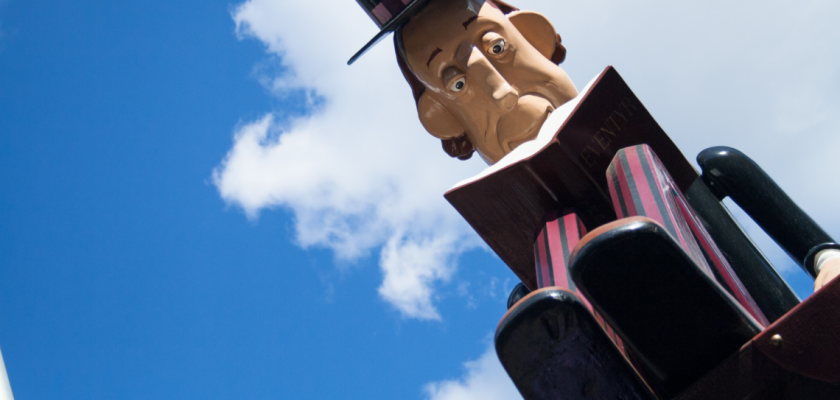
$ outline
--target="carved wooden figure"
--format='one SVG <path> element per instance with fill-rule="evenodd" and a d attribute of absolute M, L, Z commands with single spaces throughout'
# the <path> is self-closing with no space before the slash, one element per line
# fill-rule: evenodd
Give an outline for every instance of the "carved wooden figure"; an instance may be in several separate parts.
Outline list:
<path fill-rule="evenodd" d="M 835 353 L 815 350 L 840 347 L 840 336 L 827 334 L 814 314 L 825 311 L 827 319 L 840 320 L 840 308 L 831 305 L 840 285 L 834 282 L 803 305 L 720 202 L 729 195 L 814 278 L 817 290 L 840 273 L 840 247 L 789 199 L 757 165 L 735 149 L 711 148 L 697 156 L 704 173 L 699 175 L 611 66 L 607 68 L 579 93 L 559 64 L 567 52 L 550 21 L 539 13 L 519 10 L 500 0 L 357 0 L 381 31 L 348 61 L 348 65 L 392 31 L 397 62 L 412 91 L 421 123 L 450 156 L 464 160 L 476 152 L 491 166 L 483 173 L 458 185 L 444 195 L 523 282 L 511 295 L 509 309 L 496 330 L 496 353 L 525 398 L 704 398 L 751 398 L 751 392 L 840 399 L 840 374 L 834 366 Z M 789 340 L 795 352 L 780 349 Z M 810 354 L 811 365 L 796 354 Z M 742 378 L 743 386 L 731 379 L 732 373 Z M 792 320 L 812 325 L 792 327 Z"/>

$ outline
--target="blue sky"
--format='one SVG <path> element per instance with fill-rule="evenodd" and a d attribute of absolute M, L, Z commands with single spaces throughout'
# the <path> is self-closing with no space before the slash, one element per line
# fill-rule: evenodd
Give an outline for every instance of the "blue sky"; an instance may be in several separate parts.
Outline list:
<path fill-rule="evenodd" d="M 0 9 L 0 343 L 14 394 L 20 399 L 160 398 L 431 399 L 516 398 L 488 347 L 515 277 L 481 243 L 440 196 L 454 183 L 483 169 L 481 161 L 451 161 L 417 121 L 409 91 L 399 74 L 387 41 L 349 68 L 343 64 L 376 30 L 353 0 L 331 3 L 272 0 L 181 2 L 37 1 L 1 0 Z M 579 87 L 612 62 L 689 158 L 707 146 L 732 145 L 754 157 L 831 235 L 840 236 L 839 188 L 818 184 L 818 177 L 835 176 L 840 82 L 840 32 L 834 26 L 840 7 L 831 1 L 676 4 L 654 0 L 630 5 L 619 1 L 528 1 L 514 4 L 547 14 L 564 38 L 570 54 L 564 66 Z M 750 224 L 746 226 L 802 297 L 809 295 L 811 283 Z"/>

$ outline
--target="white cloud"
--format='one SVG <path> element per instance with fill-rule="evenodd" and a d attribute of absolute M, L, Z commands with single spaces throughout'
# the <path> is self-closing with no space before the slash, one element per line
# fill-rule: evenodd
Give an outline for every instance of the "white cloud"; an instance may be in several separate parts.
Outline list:
<path fill-rule="evenodd" d="M 835 94 L 840 90 L 840 56 L 835 50 L 840 40 L 840 30 L 834 29 L 840 14 L 840 3 L 829 0 L 814 0 L 803 2 L 749 0 L 736 2 L 718 0 L 691 2 L 598 0 L 591 2 L 559 2 L 544 0 L 517 0 L 518 6 L 543 11 L 555 23 L 569 51 L 565 67 L 576 82 L 583 82 L 598 69 L 609 63 L 613 64 L 688 158 L 692 160 L 704 148 L 723 144 L 738 148 L 756 160 L 799 204 L 836 237 L 840 235 L 840 211 L 834 199 L 840 197 L 840 185 L 824 185 L 823 179 L 837 172 L 836 154 L 840 151 L 840 119 L 836 118 L 840 104 Z"/>
<path fill-rule="evenodd" d="M 346 61 L 377 29 L 355 2 L 291 2 L 279 0 L 248 0 L 232 10 L 238 36 L 264 42 L 270 63 L 283 63 L 279 68 L 260 68 L 260 81 L 279 96 L 303 92 L 302 102 L 310 107 L 311 115 L 293 118 L 279 111 L 239 126 L 232 150 L 214 173 L 214 180 L 226 202 L 242 207 L 252 219 L 265 208 L 283 207 L 294 211 L 298 244 L 304 247 L 319 246 L 333 249 L 337 257 L 351 260 L 381 249 L 380 266 L 384 275 L 379 295 L 408 317 L 436 319 L 435 286 L 453 275 L 456 254 L 477 244 L 477 238 L 441 196 L 456 181 L 475 174 L 484 167 L 480 161 L 460 162 L 449 159 L 418 123 L 410 91 L 397 68 L 389 38 L 348 68 Z M 776 1 L 626 2 L 615 0 L 576 1 L 524 0 L 514 2 L 518 7 L 543 12 L 553 21 L 570 52 L 564 67 L 580 86 L 611 62 L 615 66 L 690 160 L 705 147 L 726 144 L 740 149 L 758 161 L 815 219 L 836 236 L 840 236 L 840 208 L 836 207 L 840 186 L 820 184 L 822 178 L 836 175 L 836 155 L 840 148 L 837 93 L 840 89 L 840 57 L 835 50 L 840 37 L 834 23 L 840 16 L 840 2 L 825 0 L 800 2 Z"/>
<path fill-rule="evenodd" d="M 12 392 L 4 362 L 2 357 L 2 353 L 0 353 L 0 400 L 13 400 Z"/>
<path fill-rule="evenodd" d="M 224 200 L 243 208 L 250 218 L 256 218 L 264 208 L 285 207 L 294 211 L 298 244 L 304 247 L 319 246 L 333 249 L 338 258 L 352 260 L 381 248 L 380 263 L 384 276 L 379 295 L 406 316 L 423 319 L 439 319 L 434 303 L 434 285 L 450 277 L 455 269 L 454 255 L 479 244 L 477 237 L 441 196 L 452 184 L 485 168 L 481 161 L 460 162 L 450 159 L 442 150 L 439 142 L 427 134 L 418 121 L 410 89 L 403 79 L 387 42 L 380 45 L 351 67 L 346 66 L 347 59 L 376 32 L 373 24 L 355 2 L 335 2 L 328 5 L 306 2 L 293 3 L 267 0 L 249 0 L 232 11 L 240 37 L 255 37 L 266 45 L 268 53 L 285 64 L 272 76 L 269 68 L 260 68 L 261 81 L 279 96 L 303 90 L 309 99 L 323 99 L 310 115 L 291 118 L 278 112 L 241 125 L 236 131 L 233 147 L 212 176 Z"/>
<path fill-rule="evenodd" d="M 428 400 L 502 400 L 523 399 L 504 370 L 494 351 L 491 346 L 478 360 L 468 362 L 464 364 L 466 370 L 463 376 L 457 380 L 446 380 L 427 384 L 425 390 Z"/>
<path fill-rule="evenodd" d="M 384 274 L 384 281 L 379 289 L 380 295 L 407 315 L 425 319 L 440 319 L 440 315 L 432 304 L 433 296 L 431 285 L 436 280 L 448 280 L 452 272 L 450 257 L 455 253 L 452 241 L 444 237 L 437 237 L 420 241 L 405 240 L 401 235 L 394 235 L 388 242 L 382 252 L 380 264 Z"/>

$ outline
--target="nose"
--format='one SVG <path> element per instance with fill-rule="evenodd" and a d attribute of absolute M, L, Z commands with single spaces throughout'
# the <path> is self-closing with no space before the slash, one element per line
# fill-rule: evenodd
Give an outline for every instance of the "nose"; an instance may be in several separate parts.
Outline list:
<path fill-rule="evenodd" d="M 471 78 L 487 93 L 492 97 L 498 107 L 505 111 L 511 111 L 516 107 L 519 98 L 519 94 L 505 79 L 495 68 L 485 56 L 481 50 L 474 46 L 463 46 L 460 50 L 458 55 L 467 75 Z"/>

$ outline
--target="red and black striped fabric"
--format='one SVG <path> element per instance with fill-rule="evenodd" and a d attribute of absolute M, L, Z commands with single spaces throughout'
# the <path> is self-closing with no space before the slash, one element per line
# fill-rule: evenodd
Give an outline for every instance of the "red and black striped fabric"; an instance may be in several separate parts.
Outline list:
<path fill-rule="evenodd" d="M 586 298 L 578 291 L 569 273 L 568 267 L 572 250 L 586 233 L 586 229 L 577 214 L 570 208 L 560 213 L 552 212 L 547 215 L 541 231 L 537 237 L 534 247 L 537 278 L 539 288 L 552 287 L 558 287 L 569 291 L 575 294 L 593 315 L 597 321 L 622 354 L 626 354 L 623 343 L 613 330 L 593 308 Z"/>
<path fill-rule="evenodd" d="M 765 326 L 770 324 L 707 232 L 662 164 L 648 145 L 638 145 L 619 150 L 613 159 L 606 174 L 611 197 L 618 219 L 633 216 L 644 216 L 659 222 L 680 245 L 702 270 L 722 284 L 757 321 Z"/>
<path fill-rule="evenodd" d="M 546 216 L 546 221 L 535 243 L 535 257 L 537 269 L 537 280 L 540 288 L 554 286 L 562 287 L 579 295 L 568 272 L 568 262 L 572 251 L 586 231 L 578 216 L 571 210 L 566 210 L 561 214 L 553 212 Z"/>

